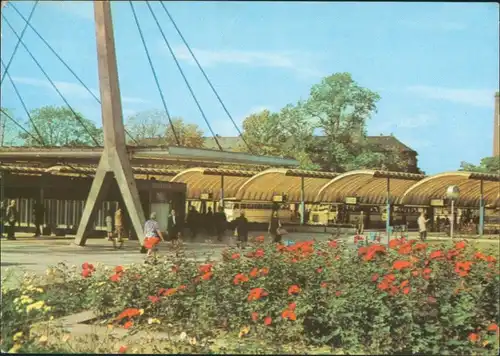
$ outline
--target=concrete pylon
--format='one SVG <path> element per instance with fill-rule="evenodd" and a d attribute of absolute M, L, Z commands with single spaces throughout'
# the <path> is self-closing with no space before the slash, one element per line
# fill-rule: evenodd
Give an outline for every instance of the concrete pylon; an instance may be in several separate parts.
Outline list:
<path fill-rule="evenodd" d="M 500 94 L 498 91 L 495 95 L 495 101 L 494 118 L 493 139 L 493 156 L 496 157 L 500 156 Z"/>
<path fill-rule="evenodd" d="M 102 119 L 104 138 L 104 149 L 85 206 L 74 243 L 81 246 L 85 245 L 89 228 L 94 220 L 100 204 L 105 197 L 110 185 L 115 178 L 137 237 L 142 245 L 144 237 L 143 230 L 144 215 L 128 155 L 126 145 L 122 113 L 121 97 L 119 87 L 110 0 L 93 1 L 94 7 L 100 89 Z"/>

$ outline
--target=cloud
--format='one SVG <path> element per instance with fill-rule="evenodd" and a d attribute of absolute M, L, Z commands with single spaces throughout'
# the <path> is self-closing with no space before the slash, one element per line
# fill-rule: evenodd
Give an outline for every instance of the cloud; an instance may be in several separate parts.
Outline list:
<path fill-rule="evenodd" d="M 323 74 L 310 66 L 313 60 L 312 56 L 294 51 L 254 51 L 232 50 L 207 50 L 196 48 L 192 48 L 192 50 L 198 60 L 203 67 L 208 67 L 226 64 L 234 64 L 255 67 L 280 68 L 291 70 L 302 76 L 309 77 L 319 77 Z M 189 51 L 186 47 L 181 45 L 173 48 L 176 57 L 191 64 L 196 64 Z M 162 49 L 168 52 L 162 42 Z"/>
<path fill-rule="evenodd" d="M 403 117 L 399 117 L 392 119 L 386 119 L 378 117 L 372 121 L 373 125 L 369 123 L 369 129 L 371 133 L 376 134 L 384 133 L 387 134 L 392 131 L 399 131 L 402 129 L 415 129 L 427 127 L 431 126 L 437 121 L 435 114 L 428 114 L 422 113 L 413 116 Z"/>
<path fill-rule="evenodd" d="M 42 4 L 56 8 L 62 11 L 67 13 L 78 17 L 85 20 L 94 20 L 93 2 L 89 1 L 73 1 L 64 0 L 60 1 L 43 1 Z"/>
<path fill-rule="evenodd" d="M 52 81 L 57 88 L 64 96 L 69 97 L 83 99 L 89 99 L 93 96 L 81 85 L 76 83 L 61 81 Z M 12 77 L 13 81 L 17 83 L 22 84 L 43 88 L 47 88 L 55 91 L 49 81 L 35 78 L 23 77 Z M 132 97 L 122 96 L 122 103 L 139 104 L 147 103 L 150 101 L 140 98 L 136 97 Z M 99 98 L 99 92 L 97 89 L 89 88 L 92 93 Z"/>
<path fill-rule="evenodd" d="M 418 115 L 411 117 L 402 118 L 399 122 L 396 123 L 396 126 L 400 128 L 414 129 L 415 128 L 426 127 L 432 125 L 436 120 L 435 116 L 427 114 L 418 114 Z"/>
<path fill-rule="evenodd" d="M 456 89 L 439 87 L 429 86 L 411 86 L 407 87 L 407 91 L 411 92 L 420 96 L 431 99 L 441 100 L 468 105 L 487 108 L 493 108 L 493 100 L 494 90 L 484 89 Z"/>
<path fill-rule="evenodd" d="M 437 19 L 431 20 L 433 19 L 424 19 L 422 20 L 401 20 L 399 23 L 404 26 L 409 28 L 418 30 L 439 31 L 444 31 L 448 32 L 455 31 L 461 31 L 466 29 L 467 27 L 465 24 L 451 21 L 444 21 Z"/>

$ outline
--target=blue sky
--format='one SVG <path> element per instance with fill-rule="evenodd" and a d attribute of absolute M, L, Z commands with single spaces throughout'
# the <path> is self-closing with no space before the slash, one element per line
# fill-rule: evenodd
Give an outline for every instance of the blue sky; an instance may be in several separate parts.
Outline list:
<path fill-rule="evenodd" d="M 307 97 L 311 86 L 334 72 L 349 72 L 359 84 L 378 92 L 382 98 L 378 105 L 378 111 L 368 123 L 369 135 L 392 134 L 419 152 L 419 166 L 429 174 L 458 169 L 461 161 L 478 163 L 481 157 L 492 155 L 494 95 L 499 86 L 499 9 L 496 3 L 407 3 L 203 2 L 167 2 L 166 5 L 234 118 L 240 124 L 246 115 L 264 108 L 276 110 Z M 40 1 L 31 22 L 90 88 L 98 89 L 92 2 Z M 162 106 L 128 2 L 112 4 L 124 116 Z M 171 114 L 206 127 L 144 2 L 136 1 L 135 5 Z M 223 135 L 235 135 L 235 130 L 158 3 L 150 1 L 175 52 L 216 133 Z M 74 108 L 100 124 L 100 107 L 29 28 L 23 39 Z M 13 77 L 29 109 L 47 105 L 64 105 L 23 48 L 19 49 L 9 71 Z M 2 106 L 13 109 L 17 117 L 24 119 L 23 111 L 9 82 L 5 80 L 2 86 Z M 1 58 L 7 63 L 17 39 L 7 26 L 2 24 Z M 8 4 L 3 12 L 19 33 L 25 23 Z M 33 5 L 32 1 L 15 1 L 16 6 L 27 17 Z"/>

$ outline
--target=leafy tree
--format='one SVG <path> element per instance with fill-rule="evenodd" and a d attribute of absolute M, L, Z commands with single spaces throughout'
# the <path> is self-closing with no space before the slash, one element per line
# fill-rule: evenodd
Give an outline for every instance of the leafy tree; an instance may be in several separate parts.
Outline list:
<path fill-rule="evenodd" d="M 0 146 L 13 146 L 21 144 L 23 142 L 19 138 L 19 134 L 20 130 L 18 126 L 7 116 L 9 116 L 14 119 L 15 119 L 14 115 L 12 111 L 6 108 L 1 108 L 0 113 Z"/>
<path fill-rule="evenodd" d="M 360 86 L 354 81 L 349 73 L 337 73 L 325 78 L 318 84 L 313 86 L 305 106 L 307 112 L 317 123 L 317 127 L 325 134 L 325 140 L 320 141 L 320 146 L 315 146 L 315 159 L 323 169 L 338 171 L 344 171 L 349 168 L 359 155 L 363 153 L 362 141 L 366 138 L 366 122 L 376 110 L 376 103 L 381 98 L 378 94 Z"/>
<path fill-rule="evenodd" d="M 24 144 L 28 146 L 36 146 L 41 144 L 32 138 L 34 137 L 39 138 L 38 134 L 33 125 L 35 125 L 43 140 L 45 145 L 50 146 L 95 146 L 95 143 L 91 136 L 95 137 L 101 146 L 103 142 L 102 128 L 97 128 L 94 122 L 83 117 L 81 113 L 76 113 L 79 119 L 85 127 L 76 119 L 72 111 L 68 107 L 45 106 L 40 108 L 32 110 L 30 113 L 33 123 L 27 121 L 26 126 L 30 128 L 27 130 L 32 136 L 20 131 L 19 137 L 24 140 Z"/>
<path fill-rule="evenodd" d="M 462 162 L 460 170 L 465 171 L 475 172 L 492 173 L 498 173 L 500 170 L 500 157 L 487 157 L 483 158 L 477 166 L 467 162 Z"/>
<path fill-rule="evenodd" d="M 268 110 L 264 110 L 260 112 L 251 114 L 243 122 L 243 136 L 254 154 L 265 155 L 281 156 L 283 152 L 283 145 L 286 141 L 287 137 L 283 131 L 280 122 L 279 114 L 272 113 Z M 247 147 L 243 142 L 239 147 L 241 151 L 248 151 Z"/>
<path fill-rule="evenodd" d="M 137 113 L 129 117 L 126 121 L 125 125 L 127 130 L 137 141 L 145 143 L 175 146 L 177 143 L 166 113 L 160 110 L 150 110 Z M 200 148 L 204 146 L 203 132 L 198 125 L 185 123 L 183 119 L 179 117 L 172 117 L 172 124 L 181 146 L 185 147 Z"/>

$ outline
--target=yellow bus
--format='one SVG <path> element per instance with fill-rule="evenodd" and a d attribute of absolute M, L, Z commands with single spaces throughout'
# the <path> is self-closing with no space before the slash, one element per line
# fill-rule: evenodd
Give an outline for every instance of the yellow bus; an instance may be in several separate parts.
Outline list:
<path fill-rule="evenodd" d="M 272 214 L 273 204 L 272 202 L 253 201 L 241 201 L 229 198 L 224 200 L 224 210 L 228 223 L 238 218 L 243 210 L 248 221 L 252 223 L 269 223 Z M 278 214 L 279 218 L 282 223 L 291 223 L 293 214 L 288 204 L 281 204 Z"/>

